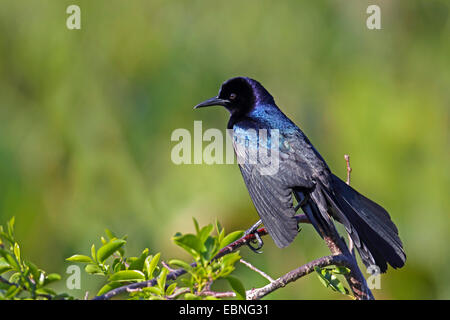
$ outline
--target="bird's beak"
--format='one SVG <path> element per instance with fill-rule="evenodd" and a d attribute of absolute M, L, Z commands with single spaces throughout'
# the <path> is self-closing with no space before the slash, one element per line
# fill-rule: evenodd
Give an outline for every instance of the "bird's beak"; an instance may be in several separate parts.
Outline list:
<path fill-rule="evenodd" d="M 211 106 L 215 106 L 219 105 L 222 106 L 226 106 L 230 101 L 225 99 L 221 99 L 217 97 L 213 97 L 196 105 L 194 108 L 195 109 L 203 107 Z"/>

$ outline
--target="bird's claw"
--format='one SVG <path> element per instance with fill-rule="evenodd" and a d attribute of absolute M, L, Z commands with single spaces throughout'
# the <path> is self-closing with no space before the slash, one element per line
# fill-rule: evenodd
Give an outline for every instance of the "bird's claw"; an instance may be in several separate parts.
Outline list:
<path fill-rule="evenodd" d="M 245 232 L 245 234 L 246 235 L 254 234 L 255 239 L 250 240 L 252 241 L 246 243 L 251 250 L 256 253 L 261 253 L 263 252 L 259 250 L 263 247 L 264 243 L 262 239 L 257 230 L 258 228 L 261 224 L 261 219 Z M 256 246 L 253 246 L 252 243 L 256 243 Z"/>
<path fill-rule="evenodd" d="M 261 237 L 257 231 L 254 232 L 255 239 L 254 239 L 247 243 L 248 247 L 254 252 L 259 254 L 263 252 L 259 250 L 263 247 L 264 244 L 263 241 Z M 251 244 L 256 242 L 257 246 L 255 246 L 255 247 Z"/>

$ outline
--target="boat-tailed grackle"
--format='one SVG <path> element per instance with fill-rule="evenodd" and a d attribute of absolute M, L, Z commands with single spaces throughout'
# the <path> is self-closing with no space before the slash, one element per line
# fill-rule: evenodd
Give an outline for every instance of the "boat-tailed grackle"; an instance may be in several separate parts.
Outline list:
<path fill-rule="evenodd" d="M 382 272 L 386 272 L 388 263 L 396 269 L 404 265 L 406 257 L 397 229 L 386 210 L 379 205 L 360 194 L 331 172 L 325 161 L 301 130 L 279 109 L 270 93 L 258 81 L 244 77 L 237 77 L 228 80 L 222 84 L 218 96 L 198 104 L 195 108 L 217 105 L 223 106 L 231 113 L 227 128 L 232 129 L 234 150 L 238 158 L 245 161 L 238 161 L 242 175 L 255 207 L 263 223 L 278 247 L 284 247 L 290 244 L 298 234 L 292 195 L 297 199 L 312 225 L 322 237 L 326 236 L 335 220 L 344 225 L 366 266 L 377 265 Z M 277 170 L 271 173 L 263 172 L 260 167 L 267 164 L 259 161 L 251 161 L 251 154 L 257 154 L 264 147 L 268 153 L 276 151 L 278 158 Z M 265 144 L 259 135 L 248 134 L 252 131 L 268 130 L 267 140 Z"/>

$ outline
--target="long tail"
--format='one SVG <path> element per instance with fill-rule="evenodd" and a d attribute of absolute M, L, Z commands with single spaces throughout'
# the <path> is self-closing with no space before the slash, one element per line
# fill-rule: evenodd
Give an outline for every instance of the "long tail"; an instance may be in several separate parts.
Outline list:
<path fill-rule="evenodd" d="M 367 267 L 374 265 L 378 266 L 381 272 L 386 272 L 388 263 L 394 268 L 400 268 L 405 264 L 406 258 L 402 243 L 398 235 L 398 231 L 386 210 L 374 202 L 363 196 L 336 176 L 332 175 L 331 180 L 332 190 L 327 189 L 319 183 L 311 195 L 314 205 L 310 205 L 306 207 L 305 213 L 321 236 L 323 232 L 327 232 L 327 227 L 332 223 L 326 211 L 330 211 L 335 219 L 344 225 L 360 255 L 363 262 Z M 301 193 L 297 193 L 296 197 L 300 197 Z"/>

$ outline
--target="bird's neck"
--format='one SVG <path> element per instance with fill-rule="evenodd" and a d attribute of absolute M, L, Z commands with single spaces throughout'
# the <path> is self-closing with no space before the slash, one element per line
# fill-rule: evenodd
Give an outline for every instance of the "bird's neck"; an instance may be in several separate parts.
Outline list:
<path fill-rule="evenodd" d="M 260 128 L 273 129 L 277 129 L 282 130 L 296 127 L 282 112 L 275 104 L 259 104 L 244 114 L 231 114 L 230 120 L 229 120 L 227 128 L 231 129 L 235 126 L 244 121 L 246 122 L 250 121 L 256 125 Z"/>

